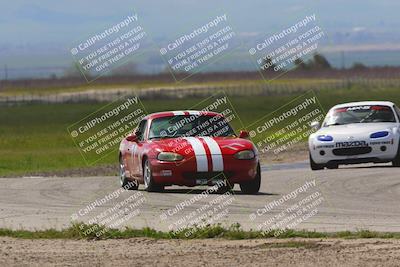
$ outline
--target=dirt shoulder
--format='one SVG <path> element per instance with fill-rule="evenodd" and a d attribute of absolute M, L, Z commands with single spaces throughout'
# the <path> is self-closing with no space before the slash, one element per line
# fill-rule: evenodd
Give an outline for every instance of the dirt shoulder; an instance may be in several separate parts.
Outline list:
<path fill-rule="evenodd" d="M 270 151 L 270 153 L 260 155 L 260 160 L 262 164 L 267 165 L 282 163 L 292 163 L 296 162 L 305 161 L 309 159 L 307 144 L 303 143 L 296 145 L 288 150 L 280 152 L 276 154 L 272 151 Z"/>
<path fill-rule="evenodd" d="M 397 266 L 400 261 L 400 240 L 396 239 L 295 239 L 234 240 L 209 239 L 203 240 L 160 240 L 145 238 L 136 238 L 117 240 L 88 241 L 84 240 L 57 240 L 42 239 L 32 240 L 3 237 L 0 240 L 0 266 L 19 266 L 24 265 L 51 266 L 55 265 L 70 266 L 82 265 L 87 266 L 167 266 L 320 266 Z"/>

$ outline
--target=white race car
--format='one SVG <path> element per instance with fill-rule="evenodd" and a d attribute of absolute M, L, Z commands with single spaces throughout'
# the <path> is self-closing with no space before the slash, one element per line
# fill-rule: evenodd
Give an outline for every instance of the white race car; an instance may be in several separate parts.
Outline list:
<path fill-rule="evenodd" d="M 376 163 L 383 163 L 392 162 L 393 166 L 400 167 L 400 110 L 393 102 L 377 101 L 367 101 L 365 102 L 356 102 L 337 105 L 330 109 L 320 129 L 309 136 L 310 166 L 312 170 L 320 170 L 325 168 L 336 169 L 341 164 Z M 318 128 L 320 127 L 319 122 L 314 122 L 312 126 Z"/>

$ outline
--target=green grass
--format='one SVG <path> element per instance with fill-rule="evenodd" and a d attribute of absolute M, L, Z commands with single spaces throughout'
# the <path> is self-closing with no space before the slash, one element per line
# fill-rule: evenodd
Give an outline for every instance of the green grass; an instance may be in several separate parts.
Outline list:
<path fill-rule="evenodd" d="M 265 234 L 260 231 L 249 230 L 249 231 L 242 230 L 238 224 L 225 228 L 220 225 L 215 225 L 203 227 L 198 227 L 188 228 L 178 233 L 158 231 L 150 228 L 136 229 L 128 227 L 122 230 L 116 229 L 107 229 L 102 235 L 98 236 L 93 232 L 86 234 L 88 229 L 95 227 L 99 231 L 106 228 L 98 225 L 89 225 L 80 223 L 76 223 L 68 228 L 61 230 L 52 229 L 37 231 L 20 230 L 0 229 L 0 236 L 5 237 L 9 237 L 29 239 L 87 239 L 91 240 L 104 239 L 122 239 L 138 237 L 145 237 L 157 239 L 201 239 L 220 238 L 233 240 L 275 238 L 283 239 L 290 238 L 344 238 L 348 239 L 365 238 L 373 238 L 396 239 L 400 239 L 400 233 L 388 232 L 377 232 L 365 230 L 356 231 L 332 232 L 323 232 L 296 230 L 281 230 L 279 235 L 275 236 L 275 230 Z M 287 243 L 277 244 L 276 247 L 313 247 L 308 242 L 292 241 Z M 188 232 L 192 233 L 189 235 L 185 234 Z"/>
<path fill-rule="evenodd" d="M 39 105 L 35 104 L 10 107 L 0 107 L 0 176 L 27 174 L 35 172 L 60 170 L 87 166 L 67 131 L 67 127 L 106 104 L 67 104 Z M 356 87 L 350 89 L 330 90 L 321 90 L 316 92 L 318 99 L 326 110 L 335 104 L 349 101 L 372 100 L 390 100 L 400 105 L 399 88 L 379 88 L 372 90 Z M 229 98 L 245 126 L 249 125 L 293 99 L 297 95 L 284 95 L 282 96 L 233 97 Z M 187 109 L 198 103 L 199 99 L 190 98 L 175 100 L 152 100 L 142 101 L 148 112 L 168 110 Z M 113 153 L 95 164 L 111 164 L 116 162 L 116 153 Z M 238 124 L 235 128 L 241 128 Z"/>

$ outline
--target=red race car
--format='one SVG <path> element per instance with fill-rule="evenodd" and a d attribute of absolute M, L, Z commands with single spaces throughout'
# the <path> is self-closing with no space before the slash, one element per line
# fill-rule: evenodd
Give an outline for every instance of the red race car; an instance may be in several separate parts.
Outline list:
<path fill-rule="evenodd" d="M 242 192 L 248 194 L 255 194 L 260 190 L 261 176 L 260 166 L 256 148 L 252 142 L 248 140 L 248 132 L 242 130 L 237 137 L 226 119 L 222 114 L 213 112 L 195 111 L 170 111 L 151 114 L 144 117 L 134 132 L 121 141 L 119 150 L 120 176 L 121 186 L 129 185 L 130 189 L 138 189 L 139 184 L 144 184 L 146 191 L 162 191 L 165 186 L 175 185 L 190 186 L 223 184 L 219 190 L 224 191 L 232 189 L 235 183 L 239 183 Z"/>

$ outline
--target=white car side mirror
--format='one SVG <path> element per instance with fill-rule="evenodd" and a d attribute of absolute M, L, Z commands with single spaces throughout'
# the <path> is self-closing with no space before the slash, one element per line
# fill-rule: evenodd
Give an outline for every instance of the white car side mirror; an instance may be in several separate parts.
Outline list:
<path fill-rule="evenodd" d="M 317 121 L 313 121 L 315 122 L 311 122 L 310 126 L 312 126 L 310 127 L 316 130 L 318 130 L 320 127 L 320 123 Z"/>

